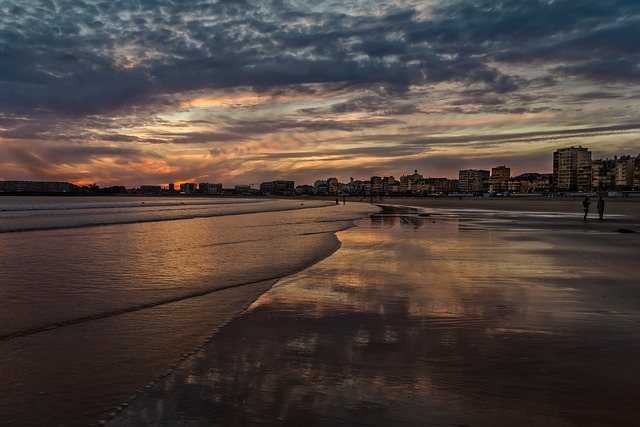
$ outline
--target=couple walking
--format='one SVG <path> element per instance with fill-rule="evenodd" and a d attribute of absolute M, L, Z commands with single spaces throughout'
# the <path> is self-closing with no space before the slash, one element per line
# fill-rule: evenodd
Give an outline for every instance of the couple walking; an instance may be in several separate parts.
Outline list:
<path fill-rule="evenodd" d="M 602 220 L 603 219 L 604 207 L 605 202 L 604 201 L 601 196 L 600 196 L 597 203 L 597 210 L 599 215 L 599 219 Z M 591 204 L 590 199 L 587 195 L 582 203 L 584 213 L 584 217 L 583 220 L 586 221 L 589 210 L 589 205 Z"/>

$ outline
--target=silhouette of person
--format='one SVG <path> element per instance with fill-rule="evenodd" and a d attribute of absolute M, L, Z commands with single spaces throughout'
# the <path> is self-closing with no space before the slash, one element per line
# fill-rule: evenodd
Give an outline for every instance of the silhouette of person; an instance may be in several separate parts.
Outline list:
<path fill-rule="evenodd" d="M 597 203 L 597 209 L 600 221 L 601 219 L 602 221 L 604 212 L 604 207 L 605 203 L 601 196 L 600 196 Z"/>
<path fill-rule="evenodd" d="M 589 212 L 589 205 L 591 204 L 590 200 L 588 196 L 586 196 L 582 203 L 584 214 L 584 215 L 583 221 L 586 221 L 588 212 Z"/>
<path fill-rule="evenodd" d="M 347 197 L 343 196 L 343 205 L 346 205 L 346 198 Z"/>
<path fill-rule="evenodd" d="M 336 198 L 336 205 L 339 205 L 339 200 L 340 199 Z"/>

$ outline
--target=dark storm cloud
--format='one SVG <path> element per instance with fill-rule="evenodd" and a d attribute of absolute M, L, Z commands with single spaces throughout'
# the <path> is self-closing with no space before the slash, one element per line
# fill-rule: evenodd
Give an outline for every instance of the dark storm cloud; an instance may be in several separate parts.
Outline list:
<path fill-rule="evenodd" d="M 624 58 L 617 59 L 599 59 L 587 62 L 569 66 L 563 66 L 556 68 L 557 73 L 573 76 L 580 76 L 590 80 L 602 82 L 604 83 L 622 81 L 633 83 L 640 83 L 640 62 Z"/>
<path fill-rule="evenodd" d="M 0 110 L 24 113 L 42 109 L 76 116 L 107 113 L 128 106 L 150 102 L 156 96 L 187 90 L 249 86 L 265 90 L 277 90 L 280 86 L 343 82 L 392 85 L 402 90 L 413 84 L 448 82 L 485 85 L 487 91 L 509 94 L 526 84 L 521 77 L 509 75 L 492 65 L 500 62 L 523 63 L 546 61 L 557 64 L 556 73 L 600 81 L 637 81 L 640 31 L 638 18 L 640 5 L 637 1 L 466 1 L 444 2 L 426 16 L 411 8 L 399 9 L 380 15 L 351 16 L 329 9 L 321 13 L 294 7 L 285 2 L 253 2 L 89 1 L 70 0 L 58 2 L 4 2 L 0 22 Z"/>

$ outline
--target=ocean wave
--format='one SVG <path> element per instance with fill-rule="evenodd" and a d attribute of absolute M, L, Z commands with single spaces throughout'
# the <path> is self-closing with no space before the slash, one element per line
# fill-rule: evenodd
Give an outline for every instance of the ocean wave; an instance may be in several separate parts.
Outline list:
<path fill-rule="evenodd" d="M 152 202 L 145 201 L 120 203 L 121 202 L 102 203 L 48 204 L 13 205 L 0 208 L 0 233 L 9 233 L 91 227 L 111 225 L 183 220 L 233 215 L 310 209 L 327 206 L 326 201 L 302 206 L 296 201 L 281 202 L 272 200 L 257 200 L 253 199 L 239 200 L 228 200 L 204 201 L 193 200 Z"/>
<path fill-rule="evenodd" d="M 134 208 L 138 209 L 143 208 L 172 207 L 185 206 L 183 207 L 206 206 L 235 205 L 243 204 L 264 203 L 264 200 L 250 199 L 252 200 L 231 200 L 197 201 L 190 200 L 180 201 L 164 201 L 160 202 L 154 201 L 140 201 L 120 203 L 110 202 L 100 203 L 42 204 L 26 204 L 0 205 L 0 211 L 5 212 L 55 211 L 64 211 L 94 209 L 129 209 Z"/>

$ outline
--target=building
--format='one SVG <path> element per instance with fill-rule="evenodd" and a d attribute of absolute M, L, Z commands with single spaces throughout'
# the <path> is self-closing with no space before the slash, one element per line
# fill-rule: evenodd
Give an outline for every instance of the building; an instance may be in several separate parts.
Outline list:
<path fill-rule="evenodd" d="M 534 192 L 539 193 L 546 193 L 550 192 L 552 188 L 553 178 L 553 174 L 547 173 L 545 174 L 540 174 L 536 180 L 534 186 Z"/>
<path fill-rule="evenodd" d="M 389 177 L 383 177 L 382 182 L 382 193 L 385 194 L 395 194 L 399 192 L 399 184 L 397 180 L 392 176 L 387 176 Z"/>
<path fill-rule="evenodd" d="M 378 195 L 383 193 L 383 178 L 378 176 L 372 176 L 370 179 L 371 194 Z"/>
<path fill-rule="evenodd" d="M 329 194 L 328 187 L 328 182 L 325 180 L 316 180 L 314 184 L 315 192 L 316 195 L 327 195 Z"/>
<path fill-rule="evenodd" d="M 591 190 L 592 180 L 592 165 L 591 152 L 585 147 L 573 147 L 558 149 L 553 155 L 553 183 L 556 191 L 567 192 L 575 191 L 586 192 Z"/>
<path fill-rule="evenodd" d="M 335 195 L 340 193 L 342 189 L 342 185 L 338 180 L 337 178 L 333 177 L 328 179 L 327 180 L 328 190 L 328 194 L 330 194 Z"/>
<path fill-rule="evenodd" d="M 235 193 L 240 194 L 247 194 L 251 193 L 252 187 L 251 185 L 247 184 L 242 184 L 238 185 L 235 185 L 234 187 Z"/>
<path fill-rule="evenodd" d="M 295 194 L 298 195 L 311 195 L 315 194 L 315 187 L 310 185 L 297 185 L 295 189 Z"/>
<path fill-rule="evenodd" d="M 195 183 L 186 182 L 184 183 L 180 183 L 180 187 L 179 185 L 181 195 L 182 194 L 188 194 L 186 195 L 196 194 L 197 190 L 197 184 Z"/>
<path fill-rule="evenodd" d="M 76 193 L 81 191 L 80 187 L 67 182 L 54 182 L 32 181 L 0 181 L 0 192 L 4 192 L 15 193 L 19 192 L 30 193 Z"/>
<path fill-rule="evenodd" d="M 525 173 L 509 179 L 508 184 L 508 191 L 511 193 L 545 193 L 550 192 L 553 174 Z"/>
<path fill-rule="evenodd" d="M 607 191 L 615 188 L 615 166 L 618 158 L 612 159 L 598 159 L 592 161 L 592 189 L 599 191 Z"/>
<path fill-rule="evenodd" d="M 451 187 L 450 180 L 446 178 L 430 178 L 424 178 L 419 180 L 415 182 L 415 187 L 418 193 L 430 195 L 437 194 L 441 195 L 449 193 L 451 191 Z"/>
<path fill-rule="evenodd" d="M 490 192 L 495 193 L 503 193 L 508 191 L 508 187 L 510 176 L 511 169 L 503 165 L 491 168 L 490 185 Z"/>
<path fill-rule="evenodd" d="M 268 195 L 273 193 L 273 181 L 269 181 L 265 182 L 262 182 L 259 187 L 259 190 L 261 194 Z"/>
<path fill-rule="evenodd" d="M 222 188 L 222 184 L 220 183 L 200 183 L 199 186 L 199 192 L 203 194 L 210 195 L 222 194 L 223 193 Z"/>
<path fill-rule="evenodd" d="M 416 171 L 418 170 L 414 170 L 414 174 L 401 176 L 399 184 L 399 189 L 400 193 L 405 194 L 412 194 L 417 192 L 417 188 L 415 187 L 415 183 L 419 180 L 423 179 L 423 176 Z"/>
<path fill-rule="evenodd" d="M 295 186 L 294 181 L 286 180 L 277 180 L 273 182 L 273 194 L 284 195 L 291 195 L 295 194 Z"/>
<path fill-rule="evenodd" d="M 629 190 L 633 189 L 634 183 L 634 168 L 636 159 L 632 157 L 627 155 L 628 156 L 623 156 L 618 159 L 615 164 L 615 190 Z"/>
<path fill-rule="evenodd" d="M 265 194 L 287 195 L 291 195 L 295 194 L 295 186 L 294 181 L 282 180 L 277 180 L 275 181 L 264 182 L 260 184 L 260 193 Z"/>
<path fill-rule="evenodd" d="M 465 193 L 482 193 L 489 190 L 490 182 L 490 174 L 488 170 L 468 169 L 459 171 L 458 186 L 458 191 Z"/>
<path fill-rule="evenodd" d="M 158 185 L 141 185 L 140 188 L 140 192 L 141 194 L 152 195 L 157 195 L 162 193 L 162 187 Z"/>
<path fill-rule="evenodd" d="M 343 191 L 351 195 L 365 195 L 371 193 L 371 185 L 370 181 L 355 180 L 351 176 L 350 182 L 343 187 Z"/>

